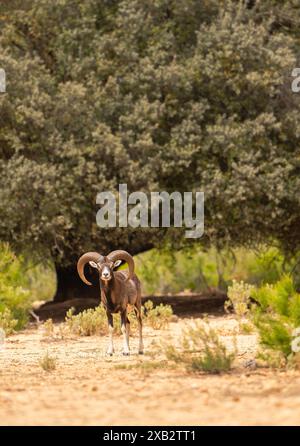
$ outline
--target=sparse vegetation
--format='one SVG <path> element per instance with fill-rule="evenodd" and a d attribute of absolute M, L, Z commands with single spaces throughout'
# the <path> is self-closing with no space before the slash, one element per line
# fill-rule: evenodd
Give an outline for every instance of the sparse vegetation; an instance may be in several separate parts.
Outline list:
<path fill-rule="evenodd" d="M 148 300 L 144 305 L 144 320 L 145 324 L 149 325 L 154 329 L 161 329 L 165 328 L 172 319 L 173 313 L 171 306 L 162 304 L 158 305 L 154 307 L 152 300 Z"/>
<path fill-rule="evenodd" d="M 284 363 L 295 364 L 299 361 L 295 361 L 296 355 L 292 348 L 295 330 L 300 326 L 300 295 L 296 290 L 292 278 L 288 275 L 284 275 L 281 279 L 274 284 L 267 284 L 257 287 L 241 282 L 234 281 L 228 292 L 229 299 L 225 305 L 225 309 L 232 305 L 235 313 L 238 316 L 243 332 L 252 331 L 253 327 L 258 331 L 261 346 L 263 350 L 259 352 L 259 359 L 261 359 L 271 367 L 280 366 Z M 250 296 L 253 300 L 250 306 Z"/>
<path fill-rule="evenodd" d="M 54 334 L 54 327 L 53 320 L 50 318 L 44 322 L 42 329 L 43 327 L 43 333 L 44 337 L 49 338 L 53 336 Z"/>
<path fill-rule="evenodd" d="M 14 318 L 11 311 L 7 308 L 0 312 L 0 327 L 3 331 L 4 329 L 5 334 L 8 335 L 13 333 L 18 323 L 19 322 L 15 319 Z"/>
<path fill-rule="evenodd" d="M 170 368 L 170 366 L 169 362 L 165 360 L 158 361 L 154 361 L 150 360 L 152 361 L 143 361 L 137 362 L 133 364 L 118 364 L 113 367 L 117 370 L 128 370 L 137 369 L 141 371 L 146 374 L 150 373 L 157 370 L 162 369 Z"/>
<path fill-rule="evenodd" d="M 221 341 L 216 331 L 207 325 L 198 323 L 198 324 L 184 331 L 180 349 L 178 351 L 174 346 L 168 345 L 166 346 L 165 351 L 167 359 L 171 360 L 177 363 L 185 366 L 187 370 L 194 372 L 219 373 L 229 371 L 236 356 L 235 351 L 230 353 L 227 350 L 225 346 Z"/>
<path fill-rule="evenodd" d="M 241 333 L 246 335 L 249 334 L 253 334 L 251 333 L 255 332 L 255 327 L 253 323 L 249 320 L 250 321 L 243 321 L 239 323 L 239 329 Z"/>
<path fill-rule="evenodd" d="M 224 308 L 226 312 L 233 311 L 237 319 L 240 332 L 246 334 L 253 332 L 254 328 L 253 324 L 249 318 L 247 318 L 250 311 L 250 302 L 251 292 L 254 288 L 254 286 L 243 282 L 245 281 L 238 282 L 235 280 L 233 280 L 232 285 L 228 287 L 227 296 L 228 294 L 228 300 L 224 303 Z"/>
<path fill-rule="evenodd" d="M 56 368 L 56 358 L 50 356 L 48 352 L 40 359 L 40 360 L 39 364 L 44 371 L 50 372 L 55 370 Z"/>
<path fill-rule="evenodd" d="M 240 319 L 246 316 L 249 311 L 249 307 L 251 292 L 253 290 L 253 286 L 243 282 L 244 281 L 238 282 L 234 279 L 232 285 L 228 287 L 228 291 L 227 293 L 229 298 L 225 303 L 225 310 L 229 311 L 228 310 L 232 305 L 235 315 Z"/>
<path fill-rule="evenodd" d="M 101 305 L 93 309 L 89 309 L 75 315 L 74 313 L 75 309 L 71 308 L 67 313 L 65 321 L 66 325 L 70 332 L 77 335 L 82 336 L 102 335 L 107 334 L 107 320 L 106 313 L 103 307 Z"/>
<path fill-rule="evenodd" d="M 256 356 L 256 359 L 261 366 L 264 367 L 276 369 L 280 368 L 284 368 L 287 364 L 285 357 L 282 353 L 281 351 L 277 351 L 263 348 L 259 350 Z"/>
<path fill-rule="evenodd" d="M 66 323 L 54 324 L 52 319 L 51 318 L 47 320 L 46 320 L 42 326 L 43 334 L 43 340 L 46 341 L 57 341 L 69 338 L 72 333 Z"/>
<path fill-rule="evenodd" d="M 81 336 L 102 335 L 108 334 L 107 319 L 105 310 L 101 305 L 94 309 L 89 309 L 77 314 L 74 314 L 75 309 L 70 309 L 67 313 L 65 321 L 67 329 L 70 333 Z M 155 329 L 164 329 L 170 321 L 173 315 L 172 308 L 168 305 L 161 304 L 155 307 L 150 300 L 145 303 L 143 308 L 144 316 L 143 320 L 145 324 L 150 326 Z M 121 334 L 120 318 L 118 315 L 114 315 L 114 324 L 116 334 Z M 135 329 L 137 325 L 135 315 L 130 316 L 130 323 L 131 331 Z M 52 330 L 51 322 L 48 322 L 49 328 L 47 325 L 46 329 Z"/>

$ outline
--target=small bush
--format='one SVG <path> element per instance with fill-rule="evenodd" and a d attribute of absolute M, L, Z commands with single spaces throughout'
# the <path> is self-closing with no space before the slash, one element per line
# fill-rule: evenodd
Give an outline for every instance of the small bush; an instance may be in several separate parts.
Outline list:
<path fill-rule="evenodd" d="M 74 313 L 75 309 L 71 308 L 67 313 L 65 321 L 67 326 L 71 333 L 81 336 L 102 335 L 107 334 L 108 330 L 107 325 L 107 318 L 105 309 L 101 305 L 93 309 L 89 309 L 75 315 Z"/>
<path fill-rule="evenodd" d="M 228 291 L 227 293 L 229 298 L 225 303 L 225 310 L 228 310 L 231 305 L 232 305 L 235 314 L 240 318 L 245 317 L 249 311 L 249 305 L 251 293 L 254 287 L 253 286 L 243 282 L 244 281 L 238 282 L 234 279 L 232 285 L 228 287 Z"/>
<path fill-rule="evenodd" d="M 43 370 L 47 371 L 48 372 L 52 371 L 56 369 L 56 360 L 55 358 L 50 356 L 48 352 L 41 358 L 41 359 L 39 363 Z"/>
<path fill-rule="evenodd" d="M 11 311 L 8 309 L 4 309 L 0 314 L 0 328 L 5 331 L 3 332 L 7 335 L 12 334 L 18 324 L 18 320 L 14 319 L 14 318 Z"/>
<path fill-rule="evenodd" d="M 258 331 L 261 345 L 264 349 L 260 354 L 261 358 L 270 365 L 282 364 L 283 360 L 291 362 L 295 356 L 292 350 L 293 334 L 294 330 L 300 326 L 300 294 L 296 292 L 292 278 L 286 274 L 275 284 L 267 284 L 257 287 L 240 282 L 234 281 L 232 285 L 228 290 L 228 294 L 229 300 L 225 303 L 225 308 L 232 304 L 235 312 L 240 319 L 247 316 L 250 321 L 242 326 L 248 331 L 247 325 L 250 330 L 252 324 Z M 249 305 L 250 297 L 257 303 Z"/>
<path fill-rule="evenodd" d="M 154 306 L 152 301 L 148 300 L 144 305 L 143 310 L 144 308 L 144 322 L 151 327 L 156 330 L 165 328 L 172 319 L 173 315 L 172 309 L 170 305 L 165 305 L 161 304 L 155 307 Z"/>
<path fill-rule="evenodd" d="M 240 333 L 246 335 L 248 335 L 254 333 L 256 331 L 255 328 L 255 327 L 251 321 L 246 321 L 248 322 L 240 322 L 239 327 Z"/>
<path fill-rule="evenodd" d="M 24 277 L 22 265 L 22 259 L 15 256 L 12 252 L 7 244 L 1 244 L 0 247 L 0 327 L 4 329 L 8 335 L 16 329 L 21 329 L 26 323 L 28 319 L 28 314 L 30 307 L 29 294 L 29 290 L 25 288 L 24 281 Z"/>
<path fill-rule="evenodd" d="M 269 349 L 264 349 L 257 352 L 256 358 L 259 364 L 263 365 L 262 366 L 276 369 L 279 368 L 283 368 L 286 364 L 286 359 L 282 352 Z"/>
<path fill-rule="evenodd" d="M 168 359 L 184 365 L 188 371 L 211 373 L 215 374 L 229 371 L 237 353 L 228 353 L 226 348 L 220 340 L 216 332 L 211 328 L 203 324 L 198 324 L 194 327 L 191 327 L 184 331 L 181 347 L 181 351 L 176 350 L 174 346 L 168 345 L 165 351 L 167 358 Z"/>
<path fill-rule="evenodd" d="M 43 329 L 43 336 L 47 338 L 50 338 L 54 336 L 55 333 L 53 321 L 51 318 L 45 321 L 42 327 Z"/>
<path fill-rule="evenodd" d="M 253 298 L 257 303 L 252 309 L 252 319 L 254 324 L 258 330 L 260 337 L 260 341 L 263 347 L 267 349 L 278 351 L 282 353 L 286 360 L 291 358 L 295 355 L 292 350 L 293 334 L 294 330 L 300 326 L 300 294 L 296 292 L 291 277 L 286 275 L 274 285 L 265 285 L 259 288 L 252 290 L 251 294 Z"/>

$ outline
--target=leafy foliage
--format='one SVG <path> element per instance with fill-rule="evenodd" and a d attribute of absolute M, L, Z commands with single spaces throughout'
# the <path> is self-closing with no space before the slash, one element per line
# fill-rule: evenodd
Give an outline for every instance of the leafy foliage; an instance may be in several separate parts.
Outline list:
<path fill-rule="evenodd" d="M 43 324 L 43 336 L 46 338 L 50 338 L 54 337 L 55 331 L 54 323 L 53 322 L 52 318 L 48 318 Z"/>
<path fill-rule="evenodd" d="M 300 326 L 300 294 L 295 291 L 292 279 L 288 276 L 284 276 L 281 280 L 274 285 L 265 285 L 252 291 L 251 296 L 259 303 L 253 309 L 253 321 L 259 332 L 262 344 L 269 349 L 281 351 L 287 359 L 292 353 L 292 348 L 293 334 L 294 330 Z"/>
<path fill-rule="evenodd" d="M 187 0 L 183 2 L 159 0 L 152 2 L 137 0 L 61 0 L 54 5 L 45 0 L 32 1 L 1 3 L 0 64 L 7 73 L 7 94 L 0 96 L 1 131 L 0 136 L 0 239 L 10 241 L 14 248 L 53 258 L 56 264 L 64 268 L 75 263 L 80 253 L 99 245 L 103 251 L 121 247 L 135 253 L 160 244 L 164 234 L 176 248 L 182 246 L 183 230 L 171 229 L 165 232 L 155 229 L 99 230 L 95 221 L 95 193 L 104 190 L 116 190 L 118 183 L 126 182 L 130 190 L 204 190 L 206 198 L 206 230 L 203 244 L 215 243 L 220 247 L 229 243 L 238 245 L 277 239 L 290 251 L 299 249 L 299 217 L 300 213 L 298 164 L 299 138 L 299 103 L 290 90 L 290 72 L 296 65 L 299 34 L 299 12 L 291 1 L 277 2 L 270 0 L 249 7 L 248 2 Z"/>
<path fill-rule="evenodd" d="M 67 313 L 65 321 L 67 329 L 72 333 L 80 336 L 103 335 L 108 334 L 107 317 L 106 312 L 103 306 L 100 305 L 94 309 L 85 310 L 77 314 L 74 314 L 75 309 L 71 308 Z M 157 330 L 165 328 L 172 319 L 173 312 L 171 306 L 161 304 L 155 307 L 152 302 L 153 301 L 148 300 L 143 307 L 143 322 L 147 325 Z M 114 315 L 114 325 L 115 331 L 119 334 L 121 334 L 121 327 L 119 315 Z M 134 316 L 130 318 L 130 327 L 134 329 L 137 327 L 136 318 Z M 50 328 L 50 333 L 53 328 L 52 324 L 50 320 L 45 328 L 46 333 Z"/>
<path fill-rule="evenodd" d="M 24 281 L 22 264 L 22 260 L 14 255 L 7 244 L 2 244 L 0 247 L 0 327 L 4 329 L 9 334 L 15 329 L 19 329 L 23 327 L 27 321 L 28 315 L 28 311 L 30 307 L 29 294 L 29 290 L 24 287 Z"/>
<path fill-rule="evenodd" d="M 297 257 L 287 260 L 279 249 L 262 247 L 258 250 L 242 248 L 218 250 L 214 247 L 204 251 L 199 245 L 192 248 L 176 252 L 154 249 L 139 255 L 135 259 L 138 273 L 143 285 L 144 294 L 158 294 L 177 293 L 185 291 L 201 292 L 216 288 L 226 291 L 233 281 L 249 283 L 255 285 L 260 285 L 266 283 L 274 283 L 279 280 L 284 270 L 293 272 L 294 281 L 298 284 L 300 276 L 297 267 L 299 261 Z"/>

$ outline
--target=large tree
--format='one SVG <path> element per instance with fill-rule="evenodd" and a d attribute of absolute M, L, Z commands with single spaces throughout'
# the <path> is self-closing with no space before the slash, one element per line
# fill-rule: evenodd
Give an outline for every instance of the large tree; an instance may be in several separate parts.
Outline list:
<path fill-rule="evenodd" d="M 0 96 L 0 239 L 9 241 L 15 249 L 29 252 L 42 259 L 52 258 L 56 266 L 58 281 L 57 300 L 92 291 L 79 283 L 75 268 L 78 256 L 87 250 L 109 251 L 118 248 L 126 249 L 134 254 L 162 243 L 162 239 L 171 240 L 174 246 L 182 246 L 184 231 L 141 229 L 100 229 L 96 224 L 96 193 L 105 190 L 116 190 L 119 183 L 127 183 L 129 190 L 159 190 L 178 191 L 201 190 L 205 192 L 205 236 L 200 240 L 204 244 L 244 244 L 278 239 L 287 249 L 297 250 L 300 244 L 299 151 L 300 127 L 298 118 L 299 98 L 291 92 L 291 71 L 297 65 L 300 12 L 290 1 L 283 1 L 281 9 L 273 0 L 261 2 L 170 0 L 84 0 L 26 1 L 2 2 L 0 17 L 0 67 L 7 71 L 7 93 Z"/>

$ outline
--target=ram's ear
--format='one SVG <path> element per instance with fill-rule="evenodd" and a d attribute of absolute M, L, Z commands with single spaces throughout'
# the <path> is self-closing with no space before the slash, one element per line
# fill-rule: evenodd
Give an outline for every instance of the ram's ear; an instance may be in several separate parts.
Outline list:
<path fill-rule="evenodd" d="M 97 265 L 97 263 L 93 261 L 89 261 L 89 265 L 93 267 L 94 268 L 98 268 Z"/>
<path fill-rule="evenodd" d="M 114 263 L 113 269 L 114 267 L 114 269 L 121 265 L 122 261 L 123 260 L 116 260 Z"/>

